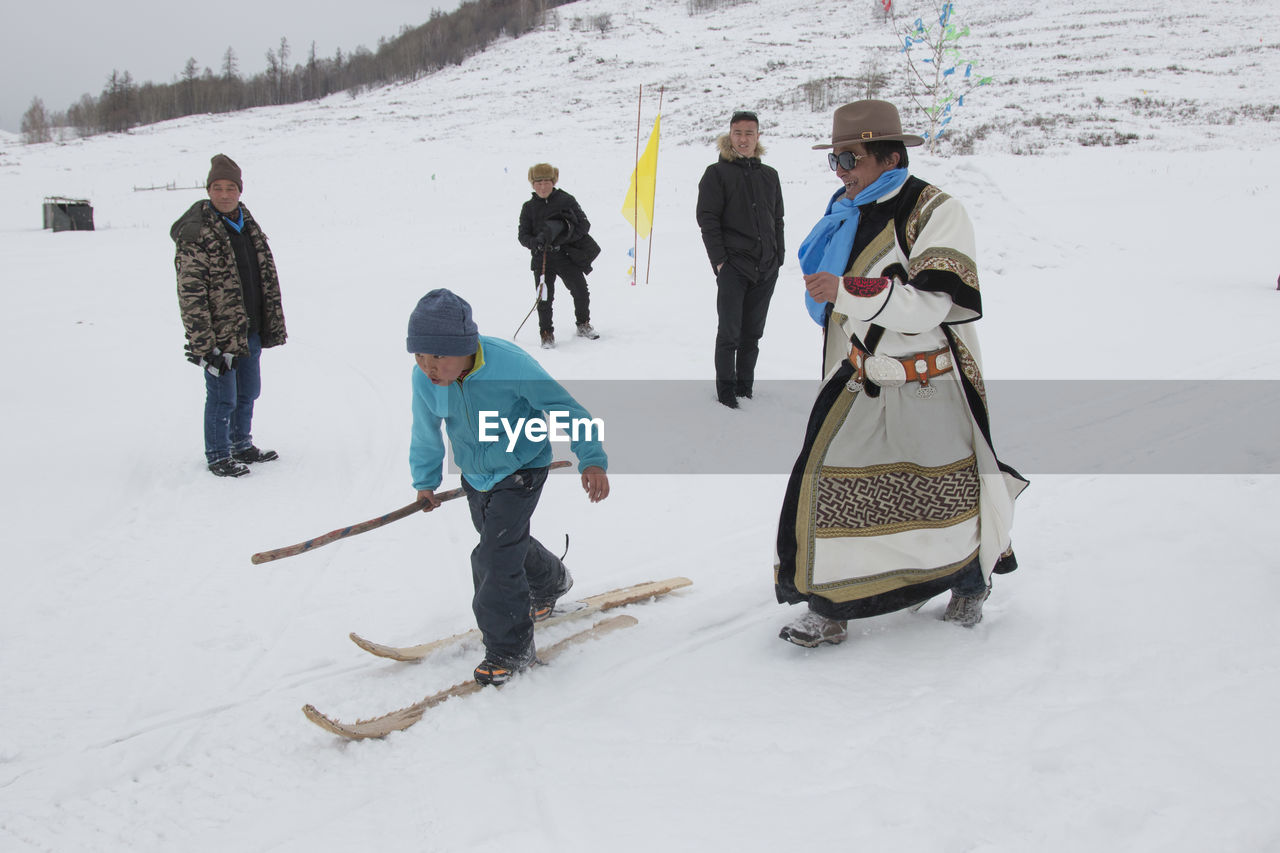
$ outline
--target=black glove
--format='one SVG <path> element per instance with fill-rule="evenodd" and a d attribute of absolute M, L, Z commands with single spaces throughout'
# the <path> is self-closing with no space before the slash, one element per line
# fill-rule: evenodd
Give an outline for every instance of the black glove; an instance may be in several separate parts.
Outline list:
<path fill-rule="evenodd" d="M 188 343 L 184 348 L 187 360 L 205 370 L 216 378 L 223 375 L 229 370 L 234 368 L 236 360 L 232 354 L 222 352 L 216 345 L 212 352 L 207 354 L 196 354 Z"/>

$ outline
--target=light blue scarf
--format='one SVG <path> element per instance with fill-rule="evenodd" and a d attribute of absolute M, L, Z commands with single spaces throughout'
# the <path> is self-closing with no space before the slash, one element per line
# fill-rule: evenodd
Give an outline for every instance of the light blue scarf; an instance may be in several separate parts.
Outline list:
<path fill-rule="evenodd" d="M 243 211 L 241 208 L 237 208 L 236 214 L 237 218 L 233 221 L 227 214 L 220 214 L 226 223 L 236 231 L 236 233 L 242 233 L 244 222 Z"/>
<path fill-rule="evenodd" d="M 900 168 L 887 171 L 852 200 L 847 199 L 843 189 L 833 195 L 823 216 L 802 243 L 798 252 L 802 273 L 809 275 L 823 270 L 841 277 L 847 269 L 860 217 L 859 206 L 870 203 L 903 185 L 908 177 L 907 169 Z M 821 326 L 825 324 L 826 303 L 818 303 L 805 291 L 806 312 Z"/>

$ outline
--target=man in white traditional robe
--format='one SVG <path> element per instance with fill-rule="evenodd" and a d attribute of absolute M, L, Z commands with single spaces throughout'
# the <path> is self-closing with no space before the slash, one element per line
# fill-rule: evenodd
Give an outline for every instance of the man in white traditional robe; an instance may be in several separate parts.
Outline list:
<path fill-rule="evenodd" d="M 907 148 L 924 144 L 921 137 L 903 133 L 897 109 L 885 101 L 867 100 L 844 105 L 835 111 L 831 143 L 819 145 L 842 184 L 799 252 L 809 313 L 824 329 L 824 386 L 815 404 L 783 502 L 775 561 L 775 592 L 780 603 L 808 603 L 805 612 L 781 630 L 781 638 L 805 647 L 841 643 L 847 636 L 847 621 L 916 606 L 947 590 L 953 594 L 943 619 L 970 627 L 980 622 L 992 575 L 1017 568 L 1010 544 L 1014 500 L 1028 482 L 997 460 L 992 447 L 979 349 L 973 322 L 982 316 L 973 228 L 961 203 L 909 173 Z"/>

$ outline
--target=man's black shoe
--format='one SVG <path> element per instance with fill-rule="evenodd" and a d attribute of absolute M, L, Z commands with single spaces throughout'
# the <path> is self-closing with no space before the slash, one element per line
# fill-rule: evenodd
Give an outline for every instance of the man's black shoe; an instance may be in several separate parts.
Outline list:
<path fill-rule="evenodd" d="M 249 468 L 245 465 L 235 461 L 229 457 L 209 464 L 207 469 L 216 476 L 223 477 L 240 477 L 250 473 Z"/>
<path fill-rule="evenodd" d="M 273 450 L 262 450 L 255 446 L 251 446 L 243 450 L 233 452 L 232 457 L 235 461 L 243 463 L 254 463 L 272 461 L 277 460 L 279 457 L 277 452 Z"/>

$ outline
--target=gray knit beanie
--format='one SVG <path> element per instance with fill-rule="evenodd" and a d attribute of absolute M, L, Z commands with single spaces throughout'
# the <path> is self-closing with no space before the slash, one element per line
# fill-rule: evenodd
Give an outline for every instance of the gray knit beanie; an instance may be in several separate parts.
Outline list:
<path fill-rule="evenodd" d="M 406 346 L 409 353 L 445 356 L 463 356 L 475 354 L 478 348 L 478 328 L 472 318 L 472 307 L 464 300 L 447 289 L 437 289 L 430 292 L 419 300 L 409 320 Z"/>

